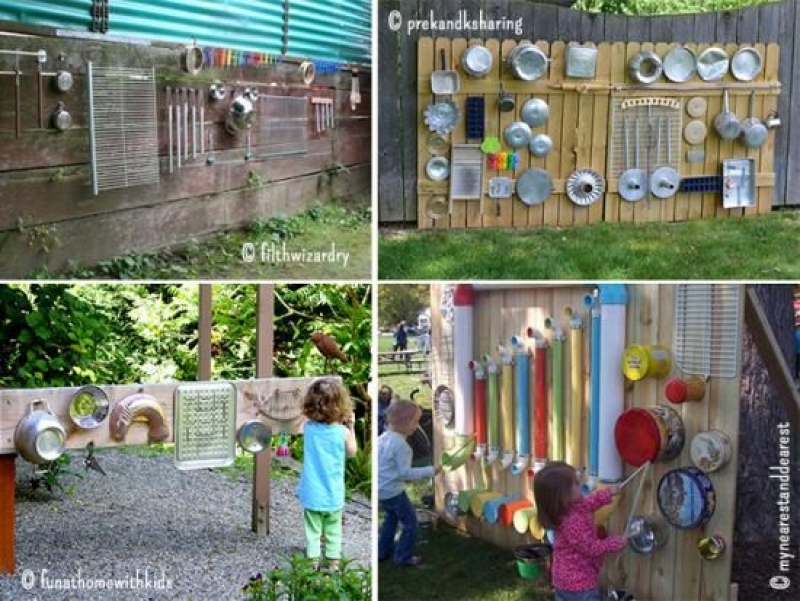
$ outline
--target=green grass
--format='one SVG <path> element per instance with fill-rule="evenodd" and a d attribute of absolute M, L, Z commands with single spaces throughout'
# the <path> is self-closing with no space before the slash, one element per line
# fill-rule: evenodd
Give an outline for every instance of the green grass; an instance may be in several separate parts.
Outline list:
<path fill-rule="evenodd" d="M 37 278 L 120 279 L 290 279 L 294 280 L 367 279 L 371 276 L 371 212 L 365 208 L 347 208 L 335 203 L 315 206 L 297 215 L 275 217 L 265 221 L 254 222 L 246 230 L 223 233 L 201 241 L 192 241 L 157 252 L 126 255 L 86 268 L 76 268 L 65 274 L 38 272 L 32 275 Z M 305 253 L 321 252 L 330 253 L 335 244 L 335 251 L 348 253 L 346 267 L 342 258 L 327 262 L 296 261 L 292 262 L 271 260 L 275 255 L 272 248 L 282 251 L 284 243 L 286 252 Z M 242 252 L 244 243 L 255 245 L 256 257 L 252 263 L 243 260 Z M 262 262 L 261 246 L 267 251 Z"/>
<path fill-rule="evenodd" d="M 603 223 L 567 229 L 509 230 L 496 229 L 381 233 L 379 240 L 379 278 L 384 279 L 762 279 L 800 279 L 800 212 L 786 212 L 736 219 L 700 220 L 682 223 Z"/>
<path fill-rule="evenodd" d="M 494 546 L 481 540 L 464 535 L 447 526 L 440 525 L 436 532 L 429 534 L 417 548 L 423 562 L 417 567 L 397 567 L 390 560 L 379 563 L 378 582 L 380 601 L 419 599 L 457 599 L 461 601 L 543 601 L 550 598 L 550 588 L 546 583 L 536 580 L 524 580 L 518 574 L 512 551 Z"/>

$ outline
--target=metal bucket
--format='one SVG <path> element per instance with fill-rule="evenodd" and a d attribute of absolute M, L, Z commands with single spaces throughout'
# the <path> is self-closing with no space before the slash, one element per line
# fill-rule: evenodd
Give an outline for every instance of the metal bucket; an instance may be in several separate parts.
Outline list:
<path fill-rule="evenodd" d="M 708 430 L 710 431 L 699 432 L 692 440 L 690 446 L 690 455 L 692 462 L 697 467 L 706 473 L 720 470 L 730 461 L 732 454 L 732 450 L 730 438 L 723 432 L 719 430 Z"/>
<path fill-rule="evenodd" d="M 623 357 L 623 373 L 629 380 L 638 381 L 648 377 L 661 378 L 669 374 L 672 365 L 671 354 L 666 347 L 659 345 L 632 345 L 625 349 Z"/>
<path fill-rule="evenodd" d="M 685 429 L 681 418 L 678 413 L 669 407 L 658 405 L 650 408 L 634 408 L 624 411 L 616 421 L 614 433 L 617 450 L 624 461 L 637 468 L 648 461 L 669 461 L 679 456 L 685 443 Z"/>
<path fill-rule="evenodd" d="M 657 490 L 657 498 L 659 509 L 669 523 L 680 529 L 692 529 L 701 527 L 710 520 L 714 513 L 716 502 L 715 490 L 712 481 L 701 471 L 692 467 L 674 469 L 668 472 L 661 478 Z"/>

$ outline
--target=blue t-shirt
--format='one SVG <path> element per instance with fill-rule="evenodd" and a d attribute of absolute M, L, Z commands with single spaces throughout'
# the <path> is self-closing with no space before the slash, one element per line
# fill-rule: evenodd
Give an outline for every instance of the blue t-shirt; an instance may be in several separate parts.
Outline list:
<path fill-rule="evenodd" d="M 316 511 L 337 511 L 343 508 L 345 493 L 344 481 L 345 471 L 345 443 L 347 431 L 346 427 L 340 424 L 327 424 L 311 421 L 304 424 L 304 446 L 303 467 L 297 492 L 304 509 Z"/>

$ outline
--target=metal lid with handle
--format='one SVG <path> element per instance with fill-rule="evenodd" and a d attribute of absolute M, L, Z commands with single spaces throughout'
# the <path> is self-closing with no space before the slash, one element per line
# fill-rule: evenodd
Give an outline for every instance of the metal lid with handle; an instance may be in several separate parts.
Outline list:
<path fill-rule="evenodd" d="M 639 168 L 639 121 L 637 117 L 635 121 L 634 142 L 634 166 L 630 168 L 630 149 L 628 119 L 623 117 L 623 131 L 625 146 L 625 151 L 626 169 L 621 175 L 618 184 L 618 192 L 623 199 L 629 202 L 635 202 L 640 200 L 644 197 L 647 187 L 647 176 L 645 171 Z"/>

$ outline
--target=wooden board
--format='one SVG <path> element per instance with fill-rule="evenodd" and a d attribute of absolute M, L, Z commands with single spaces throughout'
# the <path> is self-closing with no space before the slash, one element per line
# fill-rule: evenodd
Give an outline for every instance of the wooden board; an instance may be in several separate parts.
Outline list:
<path fill-rule="evenodd" d="M 66 449 L 82 449 L 92 440 L 96 447 L 116 446 L 120 444 L 147 444 L 148 427 L 146 422 L 133 422 L 123 442 L 118 442 L 111 438 L 108 426 L 111 417 L 106 418 L 106 422 L 94 430 L 82 430 L 75 427 L 69 417 L 69 401 L 81 387 L 72 388 L 8 389 L 0 391 L 0 400 L 4 409 L 0 423 L 0 455 L 16 452 L 14 445 L 14 432 L 17 425 L 28 413 L 33 400 L 45 400 L 67 431 Z M 261 407 L 276 392 L 296 400 L 299 412 L 306 389 L 316 378 L 268 378 L 233 382 L 237 392 L 237 410 L 236 423 L 237 427 L 249 419 L 259 418 L 272 427 L 275 432 L 299 433 L 300 421 L 275 421 L 263 413 Z M 102 386 L 109 398 L 112 412 L 115 404 L 131 394 L 141 393 L 153 396 L 162 408 L 169 436 L 164 442 L 173 442 L 173 396 L 178 383 L 142 384 Z"/>
<path fill-rule="evenodd" d="M 717 502 L 716 511 L 706 526 L 695 530 L 680 530 L 670 527 L 667 545 L 650 555 L 639 555 L 627 550 L 604 561 L 603 582 L 632 593 L 640 599 L 680 601 L 688 599 L 728 600 L 732 554 L 729 550 L 716 561 L 702 561 L 697 552 L 697 542 L 703 535 L 720 534 L 730 543 L 733 539 L 737 469 L 739 404 L 741 368 L 741 359 L 734 378 L 709 378 L 705 396 L 702 402 L 671 406 L 681 415 L 686 432 L 686 441 L 680 456 L 672 461 L 653 464 L 644 482 L 636 514 L 660 514 L 655 496 L 660 478 L 671 469 L 691 465 L 689 454 L 690 443 L 695 434 L 706 429 L 721 429 L 731 438 L 733 458 L 724 468 L 709 475 L 715 487 Z M 545 318 L 552 315 L 566 330 L 569 324 L 562 310 L 568 305 L 584 314 L 584 388 L 585 408 L 581 438 L 585 458 L 588 451 L 588 404 L 591 367 L 589 363 L 591 336 L 590 317 L 583 304 L 583 297 L 591 288 L 577 285 L 532 285 L 528 287 L 477 289 L 474 308 L 474 334 L 475 354 L 492 353 L 500 340 L 507 341 L 512 334 L 523 334 L 528 325 L 542 332 L 549 341 L 553 333 L 544 327 Z M 675 284 L 628 284 L 629 301 L 626 308 L 626 344 L 662 344 L 672 349 L 674 336 Z M 448 492 L 472 488 L 487 487 L 502 494 L 519 494 L 533 500 L 530 480 L 499 470 L 497 466 L 483 467 L 475 461 L 437 481 L 437 507 L 441 512 L 445 484 Z M 490 524 L 470 516 L 463 516 L 454 523 L 474 535 L 509 549 L 533 540 L 530 535 L 520 536 L 512 528 Z M 667 404 L 663 392 L 667 378 L 629 382 L 625 390 L 625 408 Z M 626 493 L 606 527 L 611 534 L 621 533 L 634 496 Z M 548 352 L 548 401 L 552 406 L 551 348 Z M 439 384 L 452 384 L 434 368 L 434 380 Z M 743 333 L 743 300 L 740 296 L 739 331 Z M 569 339 L 565 349 L 565 372 L 570 368 Z M 432 323 L 435 332 L 441 315 L 433 310 Z M 436 444 L 442 444 L 442 433 L 437 430 Z M 625 466 L 625 475 L 632 473 L 633 468 Z M 565 437 L 568 443 L 572 434 L 568 429 Z M 743 295 L 745 287 L 739 286 L 739 294 Z M 433 353 L 438 353 L 434 340 Z M 671 376 L 678 374 L 675 367 Z"/>

